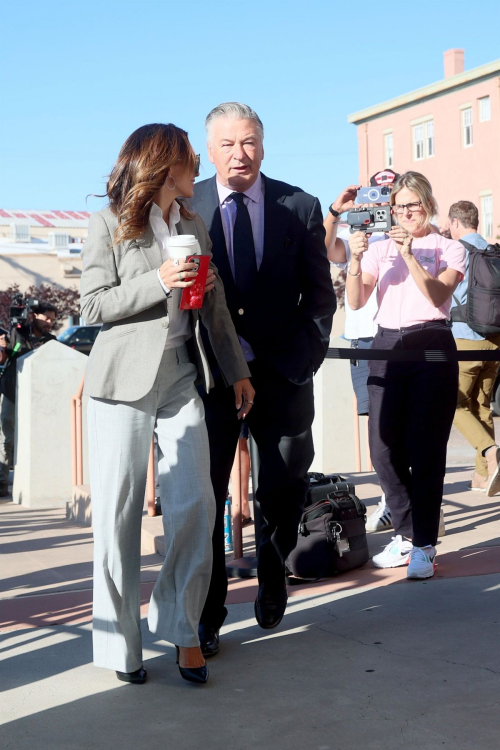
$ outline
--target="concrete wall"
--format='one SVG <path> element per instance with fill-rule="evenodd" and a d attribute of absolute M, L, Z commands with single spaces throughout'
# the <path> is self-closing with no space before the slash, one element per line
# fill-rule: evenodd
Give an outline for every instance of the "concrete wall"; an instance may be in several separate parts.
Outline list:
<path fill-rule="evenodd" d="M 316 416 L 313 425 L 313 435 L 315 447 L 315 457 L 311 470 L 326 473 L 356 472 L 355 455 L 354 428 L 355 410 L 349 360 L 340 360 L 326 359 L 314 379 L 315 411 Z M 368 471 L 366 427 L 367 419 L 362 417 L 360 421 L 361 436 L 362 470 Z M 331 347 L 346 348 L 350 343 L 340 338 L 333 338 L 330 343 Z"/>
<path fill-rule="evenodd" d="M 43 253 L 30 254 L 26 253 L 15 254 L 11 253 L 2 254 L 2 247 L 0 243 L 0 287 L 3 291 L 10 286 L 17 283 L 23 293 L 31 285 L 39 286 L 43 283 L 53 284 L 63 288 L 70 288 L 75 287 L 79 290 L 82 265 L 81 255 L 76 254 L 70 258 L 62 260 L 55 254 Z M 71 276 L 65 276 L 65 270 L 75 269 L 77 275 Z"/>
<path fill-rule="evenodd" d="M 71 439 L 70 404 L 71 398 L 78 390 L 88 360 L 87 356 L 56 341 L 51 341 L 34 351 L 17 360 L 18 376 L 16 410 L 16 433 L 13 502 L 32 508 L 48 508 L 65 507 L 72 495 L 71 466 Z"/>

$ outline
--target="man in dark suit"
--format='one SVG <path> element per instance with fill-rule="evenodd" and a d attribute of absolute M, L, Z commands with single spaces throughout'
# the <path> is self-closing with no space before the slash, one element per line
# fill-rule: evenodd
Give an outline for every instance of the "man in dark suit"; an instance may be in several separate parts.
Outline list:
<path fill-rule="evenodd" d="M 195 185 L 193 207 L 205 221 L 213 244 L 213 258 L 224 284 L 227 303 L 249 365 L 256 394 L 254 406 L 247 420 L 259 450 L 261 464 L 257 492 L 263 516 L 262 536 L 258 552 L 259 590 L 255 605 L 256 620 L 264 629 L 277 627 L 286 610 L 285 560 L 296 545 L 298 525 L 308 489 L 308 473 L 314 454 L 311 426 L 314 417 L 313 376 L 325 359 L 336 302 L 326 252 L 322 215 L 319 201 L 298 188 L 263 176 L 259 169 L 264 155 L 262 122 L 250 107 L 235 102 L 217 106 L 206 118 L 208 155 L 218 175 Z M 204 399 L 210 444 L 212 480 L 217 504 L 217 516 L 213 540 L 214 556 L 212 579 L 200 626 L 200 639 L 204 656 L 212 656 L 219 651 L 218 631 L 227 613 L 224 605 L 227 589 L 224 549 L 223 516 L 228 484 L 240 430 L 233 398 L 212 358 L 216 385 Z"/>

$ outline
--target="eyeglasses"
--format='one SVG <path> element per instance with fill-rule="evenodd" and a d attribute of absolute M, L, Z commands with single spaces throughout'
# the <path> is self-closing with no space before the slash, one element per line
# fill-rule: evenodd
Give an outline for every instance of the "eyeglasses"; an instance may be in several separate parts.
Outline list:
<path fill-rule="evenodd" d="M 201 159 L 200 154 L 199 154 L 195 156 L 195 162 L 194 167 L 195 173 L 194 177 L 198 177 L 200 173 L 200 165 Z"/>
<path fill-rule="evenodd" d="M 419 211 L 421 209 L 422 205 L 420 201 L 416 202 L 412 202 L 407 204 L 394 204 L 393 207 L 394 211 L 398 214 L 402 214 L 405 209 L 411 212 L 411 213 Z"/>

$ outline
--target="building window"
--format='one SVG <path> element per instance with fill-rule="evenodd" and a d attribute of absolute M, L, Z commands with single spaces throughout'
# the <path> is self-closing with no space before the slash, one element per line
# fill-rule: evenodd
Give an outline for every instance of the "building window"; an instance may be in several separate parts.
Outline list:
<path fill-rule="evenodd" d="M 384 136 L 385 154 L 385 168 L 389 168 L 393 166 L 394 162 L 393 145 L 393 133 L 389 133 Z"/>
<path fill-rule="evenodd" d="M 481 198 L 481 219 L 482 233 L 485 238 L 491 238 L 493 235 L 493 220 L 492 199 L 492 195 L 486 195 Z"/>
<path fill-rule="evenodd" d="M 490 121 L 491 117 L 490 98 L 489 96 L 480 98 L 478 101 L 479 103 L 479 121 L 482 122 Z"/>
<path fill-rule="evenodd" d="M 434 125 L 432 120 L 425 123 L 426 147 L 426 156 L 430 157 L 434 155 Z"/>
<path fill-rule="evenodd" d="M 418 125 L 413 127 L 414 160 L 416 161 L 420 160 L 424 158 L 424 130 L 423 125 Z"/>
<path fill-rule="evenodd" d="M 466 148 L 472 146 L 473 141 L 472 138 L 472 108 L 470 107 L 462 110 L 462 135 L 463 147 Z"/>
<path fill-rule="evenodd" d="M 434 156 L 434 124 L 432 119 L 421 124 L 413 125 L 413 157 L 415 161 Z"/>

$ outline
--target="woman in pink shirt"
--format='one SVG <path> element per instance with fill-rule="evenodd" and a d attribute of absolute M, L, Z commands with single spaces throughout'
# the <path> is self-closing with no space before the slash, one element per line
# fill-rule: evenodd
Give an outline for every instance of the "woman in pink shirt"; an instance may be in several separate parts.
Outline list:
<path fill-rule="evenodd" d="M 392 516 L 395 532 L 393 540 L 373 561 L 377 567 L 394 567 L 408 564 L 408 578 L 428 578 L 434 574 L 437 537 L 446 463 L 446 449 L 455 411 L 458 388 L 458 362 L 415 362 L 370 360 L 368 387 L 370 406 L 369 434 L 372 462 L 386 492 L 386 501 Z M 396 224 L 389 233 L 391 239 L 368 245 L 368 237 L 362 232 L 354 233 L 350 241 L 351 259 L 346 286 L 349 303 L 353 309 L 362 308 L 377 285 L 379 310 L 375 319 L 379 327 L 372 349 L 403 350 L 456 350 L 455 342 L 448 323 L 452 294 L 463 277 L 465 266 L 465 250 L 463 246 L 432 231 L 430 223 L 438 208 L 430 184 L 421 173 L 408 172 L 398 178 L 390 195 Z"/>

